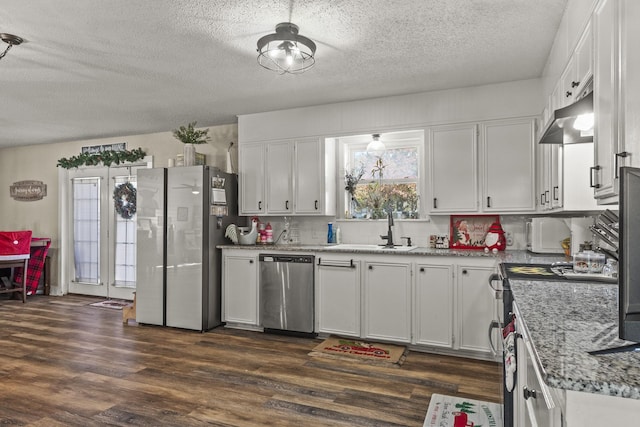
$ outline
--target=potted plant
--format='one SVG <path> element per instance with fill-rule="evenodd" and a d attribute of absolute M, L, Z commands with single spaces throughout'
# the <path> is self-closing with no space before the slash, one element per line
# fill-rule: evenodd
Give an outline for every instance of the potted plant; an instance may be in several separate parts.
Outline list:
<path fill-rule="evenodd" d="M 208 142 L 210 138 L 208 135 L 209 129 L 203 130 L 199 130 L 195 129 L 196 121 L 193 121 L 186 126 L 181 126 L 177 129 L 173 129 L 173 136 L 184 144 L 183 154 L 184 156 L 184 166 L 191 166 L 195 164 L 196 151 L 194 146 L 197 144 L 204 144 Z"/>

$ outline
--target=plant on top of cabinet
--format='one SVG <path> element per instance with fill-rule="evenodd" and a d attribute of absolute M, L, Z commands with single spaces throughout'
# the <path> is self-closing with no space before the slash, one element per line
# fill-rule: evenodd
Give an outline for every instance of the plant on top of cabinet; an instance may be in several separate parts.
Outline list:
<path fill-rule="evenodd" d="M 172 131 L 174 137 L 180 141 L 185 144 L 203 144 L 207 143 L 211 139 L 208 135 L 209 129 L 203 130 L 199 130 L 195 129 L 196 121 L 190 123 L 186 126 L 180 126 L 179 128 Z"/>

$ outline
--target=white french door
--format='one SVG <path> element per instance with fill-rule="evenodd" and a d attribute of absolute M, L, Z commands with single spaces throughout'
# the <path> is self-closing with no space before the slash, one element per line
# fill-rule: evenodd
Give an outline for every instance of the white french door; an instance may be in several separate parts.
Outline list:
<path fill-rule="evenodd" d="M 136 188 L 135 171 L 142 166 L 90 167 L 70 170 L 68 174 L 68 203 L 69 211 L 67 227 L 70 234 L 68 241 L 70 255 L 66 264 L 69 292 L 80 294 L 132 300 L 136 284 L 136 216 L 116 212 L 114 201 L 114 191 L 122 185 L 128 183 L 132 185 L 123 188 Z M 120 197 L 124 204 L 135 203 L 135 193 L 128 191 L 124 197 Z"/>

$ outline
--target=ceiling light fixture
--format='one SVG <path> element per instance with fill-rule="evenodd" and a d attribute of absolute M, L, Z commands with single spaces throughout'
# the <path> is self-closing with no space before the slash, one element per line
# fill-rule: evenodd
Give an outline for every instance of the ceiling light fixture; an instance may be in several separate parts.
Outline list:
<path fill-rule="evenodd" d="M 372 140 L 367 146 L 366 151 L 369 152 L 379 152 L 387 150 L 384 144 L 380 139 L 380 134 L 373 134 L 372 136 Z"/>
<path fill-rule="evenodd" d="M 262 37 L 257 41 L 258 61 L 259 65 L 270 70 L 275 71 L 279 74 L 291 73 L 292 74 L 301 73 L 312 67 L 315 63 L 315 56 L 316 46 L 314 42 L 308 38 L 298 34 L 299 30 L 298 26 L 289 22 L 276 24 L 275 31 L 277 32 Z"/>
<path fill-rule="evenodd" d="M 3 51 L 5 52 L 0 53 L 0 60 L 3 58 L 14 45 L 20 45 L 24 40 L 20 37 L 10 34 L 4 33 L 0 33 L 0 39 L 4 42 L 8 44 L 7 48 Z"/>

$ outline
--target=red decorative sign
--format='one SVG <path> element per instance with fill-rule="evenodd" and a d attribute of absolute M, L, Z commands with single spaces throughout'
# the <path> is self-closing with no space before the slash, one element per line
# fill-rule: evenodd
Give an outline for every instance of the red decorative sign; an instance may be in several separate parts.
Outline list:
<path fill-rule="evenodd" d="M 483 250 L 485 246 L 485 237 L 492 224 L 499 221 L 499 215 L 472 215 L 458 216 L 452 215 L 450 218 L 450 249 L 468 249 Z"/>

